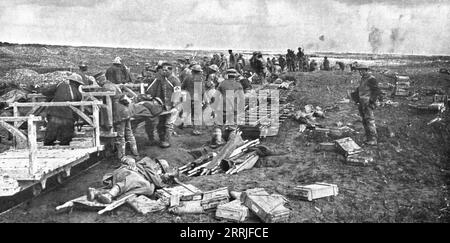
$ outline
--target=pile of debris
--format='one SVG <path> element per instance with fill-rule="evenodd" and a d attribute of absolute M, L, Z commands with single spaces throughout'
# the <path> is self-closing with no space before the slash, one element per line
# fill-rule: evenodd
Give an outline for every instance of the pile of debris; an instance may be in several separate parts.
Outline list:
<path fill-rule="evenodd" d="M 315 107 L 311 105 L 305 105 L 304 110 L 300 110 L 293 114 L 292 117 L 295 121 L 299 122 L 300 124 L 299 132 L 301 133 L 307 129 L 313 130 L 320 126 L 320 124 L 316 122 L 316 118 L 325 118 L 324 112 L 321 107 L 317 106 Z"/>
<path fill-rule="evenodd" d="M 196 160 L 178 168 L 180 174 L 184 174 L 190 177 L 216 174 L 220 173 L 233 174 L 253 168 L 253 167 L 261 156 L 268 155 L 268 150 L 262 146 L 257 146 L 261 143 L 259 139 L 249 141 L 247 140 L 244 141 L 241 136 L 242 132 L 237 129 L 237 130 L 231 132 L 227 142 L 218 152 L 211 152 L 196 159 Z"/>
<path fill-rule="evenodd" d="M 5 74 L 5 76 L 0 79 L 0 84 L 8 86 L 15 86 L 25 88 L 37 87 L 42 87 L 42 86 L 55 84 L 65 80 L 65 79 L 73 73 L 66 71 L 58 71 L 50 73 L 40 74 L 32 70 L 26 69 L 15 69 Z"/>
<path fill-rule="evenodd" d="M 55 208 L 59 213 L 78 206 L 102 209 L 97 213 L 100 215 L 113 210 L 125 204 L 127 204 L 139 213 L 144 215 L 165 210 L 175 215 L 188 214 L 196 214 L 213 213 L 216 218 L 226 220 L 237 222 L 256 222 L 261 221 L 267 223 L 288 222 L 290 215 L 290 210 L 284 206 L 288 201 L 284 196 L 277 194 L 270 194 L 261 188 L 250 189 L 243 192 L 229 191 L 227 187 L 224 187 L 205 192 L 192 185 L 178 182 L 179 186 L 157 189 L 153 197 L 148 197 L 144 195 L 129 194 L 118 199 L 109 204 L 103 204 L 96 201 L 88 200 L 87 196 L 82 196 L 65 203 Z"/>

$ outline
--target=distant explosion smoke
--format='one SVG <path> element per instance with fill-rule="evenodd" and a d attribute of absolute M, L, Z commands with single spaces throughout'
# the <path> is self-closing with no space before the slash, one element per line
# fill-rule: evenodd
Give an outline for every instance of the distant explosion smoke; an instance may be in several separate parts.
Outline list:
<path fill-rule="evenodd" d="M 319 40 L 324 41 L 325 40 L 325 36 L 323 35 L 322 34 L 319 38 Z"/>
<path fill-rule="evenodd" d="M 375 27 L 372 27 L 369 36 L 369 42 L 371 46 L 372 50 L 373 53 L 377 53 L 381 47 L 382 45 L 382 37 L 383 31 Z"/>
<path fill-rule="evenodd" d="M 401 28 L 395 28 L 391 30 L 391 33 L 390 38 L 392 46 L 391 47 L 389 50 L 391 53 L 394 52 L 395 52 L 405 39 L 405 33 L 402 33 L 400 29 Z"/>
<path fill-rule="evenodd" d="M 186 44 L 185 49 L 186 49 L 190 48 L 194 46 L 191 42 L 190 44 Z"/>

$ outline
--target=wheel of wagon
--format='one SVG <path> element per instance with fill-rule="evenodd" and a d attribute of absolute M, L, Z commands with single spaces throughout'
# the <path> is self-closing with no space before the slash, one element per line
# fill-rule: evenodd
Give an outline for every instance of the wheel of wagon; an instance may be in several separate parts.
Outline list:
<path fill-rule="evenodd" d="M 33 196 L 37 196 L 41 194 L 42 190 L 42 187 L 40 183 L 36 184 L 32 187 L 32 190 Z"/>

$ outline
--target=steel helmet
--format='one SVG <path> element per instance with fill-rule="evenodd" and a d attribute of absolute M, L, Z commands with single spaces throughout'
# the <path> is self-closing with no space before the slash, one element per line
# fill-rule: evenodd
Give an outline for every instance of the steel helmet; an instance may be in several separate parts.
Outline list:
<path fill-rule="evenodd" d="M 113 64 L 122 64 L 122 62 L 120 61 L 122 61 L 120 57 L 116 57 L 113 62 Z"/>
<path fill-rule="evenodd" d="M 197 65 L 192 66 L 191 70 L 193 71 L 202 72 L 203 71 L 200 65 L 196 64 Z"/>
<path fill-rule="evenodd" d="M 74 73 L 67 78 L 67 79 L 73 81 L 77 82 L 81 84 L 84 84 L 83 80 L 81 76 L 75 73 Z"/>
<path fill-rule="evenodd" d="M 87 67 L 87 62 L 86 61 L 82 61 L 79 63 L 79 67 Z"/>
<path fill-rule="evenodd" d="M 217 72 L 219 71 L 219 69 L 217 65 L 215 64 L 211 65 L 210 64 L 209 68 L 214 71 Z"/>
<path fill-rule="evenodd" d="M 238 76 L 238 73 L 235 69 L 231 68 L 232 69 L 228 69 L 226 73 L 229 77 L 230 76 L 234 77 Z"/>

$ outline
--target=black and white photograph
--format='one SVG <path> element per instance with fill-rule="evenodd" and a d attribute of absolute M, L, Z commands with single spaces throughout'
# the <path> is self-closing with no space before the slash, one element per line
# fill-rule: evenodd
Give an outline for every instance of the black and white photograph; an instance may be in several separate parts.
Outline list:
<path fill-rule="evenodd" d="M 0 0 L 0 223 L 146 223 L 184 225 L 173 237 L 196 239 L 238 238 L 245 239 L 266 238 L 275 235 L 269 225 L 303 223 L 449 223 L 450 135 L 450 0 L 442 0 L 57 0 Z M 234 226 L 214 231 L 211 224 Z"/>

